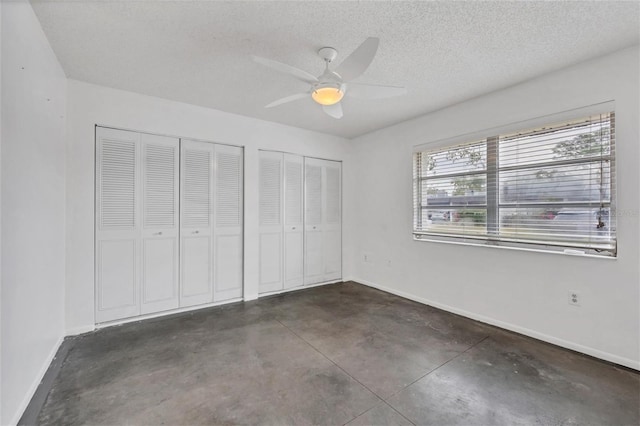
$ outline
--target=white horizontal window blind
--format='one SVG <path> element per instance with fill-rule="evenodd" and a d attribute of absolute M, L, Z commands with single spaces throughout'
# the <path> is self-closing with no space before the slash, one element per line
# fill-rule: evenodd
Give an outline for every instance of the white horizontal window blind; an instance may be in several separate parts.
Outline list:
<path fill-rule="evenodd" d="M 484 240 L 492 244 L 545 246 L 550 249 L 577 249 L 585 252 L 616 255 L 615 191 L 615 122 L 613 112 L 529 131 L 490 137 L 483 141 L 414 153 L 414 235 L 416 239 L 431 239 L 435 237 L 447 239 Z"/>
<path fill-rule="evenodd" d="M 451 235 L 461 237 L 486 238 L 488 233 L 487 220 L 487 146 L 485 141 L 451 147 L 440 150 L 416 153 L 414 163 L 416 180 L 414 193 L 415 217 L 415 232 L 419 234 L 426 233 L 433 235 Z"/>

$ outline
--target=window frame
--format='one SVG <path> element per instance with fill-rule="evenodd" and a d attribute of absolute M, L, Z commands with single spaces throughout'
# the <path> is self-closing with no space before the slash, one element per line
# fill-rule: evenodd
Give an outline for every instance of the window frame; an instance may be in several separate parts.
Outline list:
<path fill-rule="evenodd" d="M 440 141 L 415 146 L 413 152 L 413 239 L 419 241 L 452 243 L 457 244 L 521 249 L 542 252 L 551 252 L 617 259 L 618 236 L 616 218 L 616 201 L 615 109 L 612 101 L 601 104 L 504 126 Z M 500 150 L 500 140 L 518 135 L 539 134 L 549 129 L 556 129 L 563 126 L 577 127 L 579 122 L 590 119 L 598 115 L 607 116 L 611 129 L 609 138 L 610 150 L 608 154 L 586 158 L 571 159 L 549 162 L 548 166 L 571 165 L 608 161 L 610 170 L 608 183 L 609 201 L 600 201 L 598 208 L 609 209 L 611 237 L 605 241 L 613 247 L 600 249 L 591 241 L 581 243 L 578 239 L 558 241 L 547 239 L 508 238 L 500 235 L 500 209 L 519 208 L 558 207 L 560 203 L 548 202 L 523 203 L 513 202 L 501 202 L 501 193 L 500 172 L 524 170 L 536 167 L 540 167 L 545 164 L 523 165 L 514 165 L 501 168 L 499 164 Z M 454 175 L 463 176 L 480 175 L 486 177 L 486 205 L 471 205 L 467 208 L 486 209 L 486 232 L 480 236 L 466 233 L 448 233 L 420 230 L 425 208 L 422 190 L 424 181 L 450 177 Z M 422 175 L 420 155 L 427 153 L 441 153 L 451 149 L 484 142 L 486 150 L 486 166 L 480 171 L 475 171 L 428 176 Z M 594 208 L 592 201 L 565 203 L 569 206 Z M 442 206 L 448 210 L 461 209 L 461 206 Z"/>

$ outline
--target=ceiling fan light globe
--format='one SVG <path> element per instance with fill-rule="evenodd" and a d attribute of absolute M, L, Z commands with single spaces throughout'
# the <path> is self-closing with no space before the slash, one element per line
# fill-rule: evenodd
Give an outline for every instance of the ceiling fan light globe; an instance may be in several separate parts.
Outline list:
<path fill-rule="evenodd" d="M 340 102 L 344 95 L 344 92 L 340 88 L 330 87 L 322 87 L 314 90 L 311 95 L 314 101 L 321 105 L 327 106 L 336 104 L 336 103 Z"/>

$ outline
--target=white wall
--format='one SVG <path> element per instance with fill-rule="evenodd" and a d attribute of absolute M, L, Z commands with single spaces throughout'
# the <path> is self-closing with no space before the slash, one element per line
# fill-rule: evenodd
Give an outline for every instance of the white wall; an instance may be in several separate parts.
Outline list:
<path fill-rule="evenodd" d="M 2 219 L 2 200 L 1 191 L 0 191 L 0 402 L 2 400 L 2 349 L 1 351 L 2 344 L 1 335 L 2 313 L 2 249 L 1 251 L 2 245 L 2 225 L 1 227 Z M 2 113 L 2 101 L 1 103 L 2 95 L 2 53 L 1 49 L 2 43 L 2 2 L 0 2 L 0 190 L 2 185 L 2 158 L 1 154 L 2 148 L 2 133 L 1 129 Z M 2 404 L 0 403 L 0 425 L 2 422 Z"/>
<path fill-rule="evenodd" d="M 245 146 L 245 300 L 256 299 L 258 291 L 258 149 L 272 149 L 337 160 L 346 160 L 347 143 L 345 139 L 200 107 L 69 80 L 68 84 L 67 133 L 67 231 L 66 235 L 67 255 L 66 325 L 69 335 L 92 329 L 94 322 L 94 154 L 95 149 L 94 128 L 96 124 L 160 134 L 171 135 Z"/>
<path fill-rule="evenodd" d="M 64 334 L 64 291 L 65 191 L 64 180 L 65 156 L 64 125 L 66 86 L 65 75 L 52 50 L 29 3 L 24 0 L 2 3 L 2 82 L 1 235 L 2 270 L 1 331 L 2 410 L 1 424 L 9 424 L 17 422 L 50 362 Z"/>
<path fill-rule="evenodd" d="M 2 321 L 2 192 L 0 192 L 0 401 L 2 400 Z M 2 187 L 2 101 L 2 47 L 2 4 L 0 1 L 0 190 Z M 2 423 L 2 403 L 0 402 L 0 425 Z"/>
<path fill-rule="evenodd" d="M 640 369 L 639 185 L 639 48 L 635 47 L 549 74 L 510 88 L 483 96 L 355 139 L 351 148 L 354 162 L 345 172 L 351 185 L 346 188 L 345 202 L 352 204 L 346 219 L 346 228 L 352 228 L 352 242 L 348 258 L 353 269 L 349 272 L 353 278 L 440 307 L 634 368 Z M 617 260 L 585 258 L 565 255 L 412 241 L 412 146 L 496 127 L 602 102 L 615 99 L 618 179 L 618 220 L 619 254 Z M 578 291 L 582 298 L 582 307 L 569 306 L 567 295 L 570 290 Z M 366 253 L 372 262 L 363 262 Z"/>

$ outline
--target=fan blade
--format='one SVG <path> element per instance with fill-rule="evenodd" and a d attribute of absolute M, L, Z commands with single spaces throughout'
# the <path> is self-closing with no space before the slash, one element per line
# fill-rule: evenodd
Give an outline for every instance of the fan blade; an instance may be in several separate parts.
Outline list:
<path fill-rule="evenodd" d="M 265 106 L 265 108 L 270 108 L 286 103 L 294 101 L 305 98 L 310 96 L 309 93 L 305 92 L 306 93 L 300 93 L 288 96 L 277 100 L 270 103 Z"/>
<path fill-rule="evenodd" d="M 324 106 L 323 107 L 324 112 L 328 115 L 334 118 L 339 119 L 343 117 L 343 112 L 342 107 L 340 102 L 337 103 L 332 105 Z"/>
<path fill-rule="evenodd" d="M 345 95 L 355 98 L 366 99 L 381 99 L 405 95 L 408 90 L 404 87 L 378 85 L 354 83 L 348 83 Z"/>
<path fill-rule="evenodd" d="M 319 81 L 316 77 L 307 72 L 286 64 L 276 61 L 269 59 L 256 56 L 252 56 L 252 59 L 256 62 L 276 70 L 283 73 L 288 74 L 298 79 L 310 84 Z"/>
<path fill-rule="evenodd" d="M 344 81 L 349 81 L 358 77 L 369 67 L 377 51 L 379 43 L 379 39 L 374 37 L 369 37 L 336 68 L 335 72 L 339 74 Z"/>

